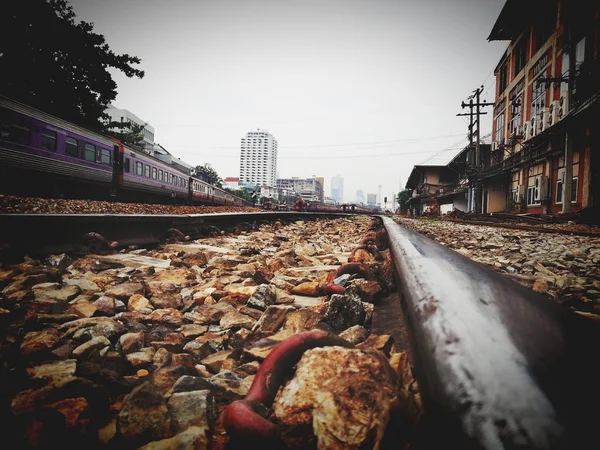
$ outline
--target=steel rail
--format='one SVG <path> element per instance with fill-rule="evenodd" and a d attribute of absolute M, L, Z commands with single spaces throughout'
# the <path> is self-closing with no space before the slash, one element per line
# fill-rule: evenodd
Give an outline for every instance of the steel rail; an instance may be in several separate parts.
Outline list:
<path fill-rule="evenodd" d="M 596 429 L 598 425 L 598 350 L 598 323 L 571 312 L 548 299 L 421 235 L 383 217 L 383 222 L 389 238 L 390 249 L 397 273 L 405 322 L 408 326 L 416 374 L 424 404 L 425 414 L 415 448 L 480 448 L 491 449 L 514 448 L 600 448 Z"/>
<path fill-rule="evenodd" d="M 51 253 L 83 250 L 82 239 L 88 232 L 98 233 L 108 241 L 117 241 L 120 248 L 130 245 L 149 246 L 164 241 L 167 231 L 174 228 L 195 239 L 204 235 L 203 231 L 210 226 L 215 226 L 220 229 L 230 229 L 237 224 L 244 222 L 253 223 L 262 221 L 287 220 L 330 217 L 346 217 L 354 214 L 350 213 L 279 211 L 266 211 L 264 212 L 250 212 L 168 215 L 120 214 L 0 214 L 0 260 L 15 259 L 25 256 L 44 255 Z"/>

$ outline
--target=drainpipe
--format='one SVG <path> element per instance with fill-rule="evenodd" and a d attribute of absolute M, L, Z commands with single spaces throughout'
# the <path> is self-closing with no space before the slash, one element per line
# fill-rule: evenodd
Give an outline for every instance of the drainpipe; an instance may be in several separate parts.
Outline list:
<path fill-rule="evenodd" d="M 562 209 L 563 214 L 571 212 L 573 165 L 573 144 L 572 131 L 571 133 L 568 126 L 565 135 L 565 149 L 564 153 L 565 165 L 565 180 L 563 184 Z M 573 105 L 573 90 L 575 78 L 576 57 L 575 46 L 572 28 L 573 24 L 569 22 L 568 29 L 569 73 L 568 74 L 568 89 L 567 104 L 570 112 Z"/>

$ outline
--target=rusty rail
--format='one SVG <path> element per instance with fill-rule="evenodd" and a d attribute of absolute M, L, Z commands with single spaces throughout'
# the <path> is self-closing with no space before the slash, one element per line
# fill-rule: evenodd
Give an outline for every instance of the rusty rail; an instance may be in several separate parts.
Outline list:
<path fill-rule="evenodd" d="M 598 448 L 598 388 L 598 323 L 575 314 L 453 251 L 384 217 L 384 221 L 401 291 L 403 310 L 410 334 L 416 372 L 426 413 L 415 448 Z"/>

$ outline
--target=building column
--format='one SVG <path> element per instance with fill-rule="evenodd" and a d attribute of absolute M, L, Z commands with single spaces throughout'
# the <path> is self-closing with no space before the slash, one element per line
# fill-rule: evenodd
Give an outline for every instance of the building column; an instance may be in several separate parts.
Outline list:
<path fill-rule="evenodd" d="M 565 166 L 565 179 L 563 183 L 562 198 L 562 214 L 571 212 L 572 189 L 573 167 L 573 142 L 572 133 L 568 131 L 565 134 L 565 148 L 564 152 Z"/>

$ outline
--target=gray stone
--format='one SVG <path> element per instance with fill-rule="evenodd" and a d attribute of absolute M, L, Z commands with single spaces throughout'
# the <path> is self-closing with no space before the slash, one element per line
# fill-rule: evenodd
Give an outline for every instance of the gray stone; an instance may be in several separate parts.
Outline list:
<path fill-rule="evenodd" d="M 249 299 L 246 306 L 258 309 L 262 311 L 266 310 L 268 306 L 275 304 L 276 298 L 276 292 L 274 288 L 269 285 L 263 285 L 258 286 L 258 287 Z"/>
<path fill-rule="evenodd" d="M 362 301 L 354 296 L 350 296 L 335 294 L 331 296 L 324 318 L 324 321 L 330 325 L 337 331 L 342 331 L 352 326 L 364 324 L 366 316 Z"/>
<path fill-rule="evenodd" d="M 215 413 L 215 405 L 213 396 L 209 390 L 196 390 L 194 391 L 174 393 L 170 398 L 167 404 L 171 418 L 172 430 L 177 433 L 182 431 L 192 426 L 197 426 L 206 429 L 210 429 L 214 423 Z"/>

